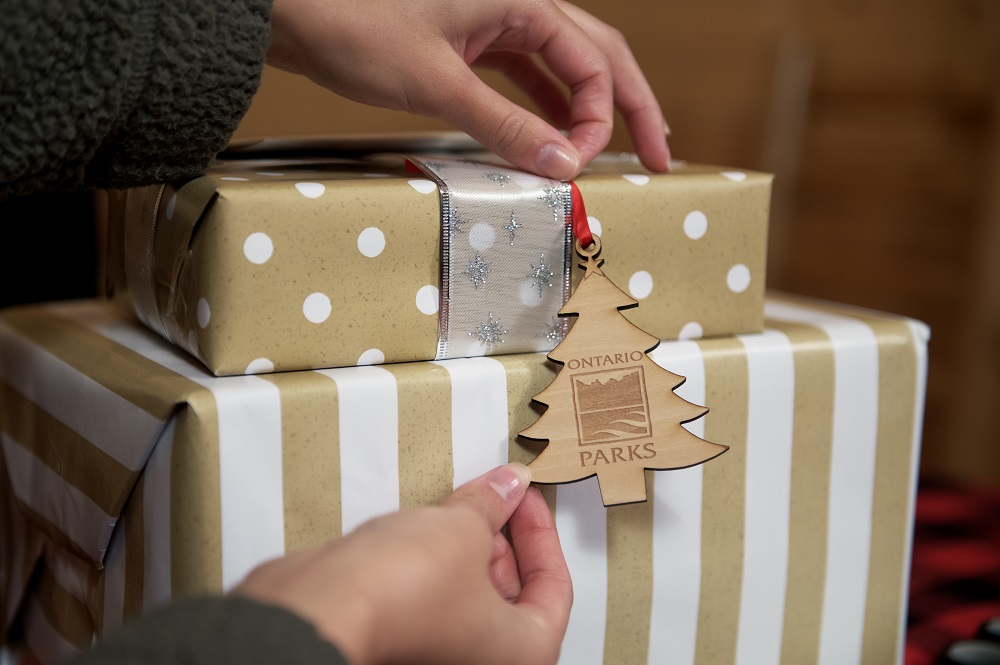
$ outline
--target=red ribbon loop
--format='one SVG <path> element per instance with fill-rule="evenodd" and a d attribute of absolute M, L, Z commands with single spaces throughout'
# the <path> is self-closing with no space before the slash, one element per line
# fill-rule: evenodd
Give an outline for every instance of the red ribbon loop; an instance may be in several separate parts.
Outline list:
<path fill-rule="evenodd" d="M 578 187 L 575 182 L 570 182 L 572 201 L 572 208 L 571 219 L 573 235 L 578 239 L 581 248 L 587 248 L 594 242 L 582 196 Z"/>

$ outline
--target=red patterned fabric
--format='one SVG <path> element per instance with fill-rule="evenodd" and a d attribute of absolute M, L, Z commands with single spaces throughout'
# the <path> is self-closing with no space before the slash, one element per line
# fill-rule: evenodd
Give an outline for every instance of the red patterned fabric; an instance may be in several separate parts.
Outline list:
<path fill-rule="evenodd" d="M 932 665 L 948 645 L 958 640 L 974 638 L 980 624 L 993 617 L 1000 617 L 1000 489 L 963 487 L 927 483 L 920 486 L 917 500 L 905 663 L 909 665 Z"/>

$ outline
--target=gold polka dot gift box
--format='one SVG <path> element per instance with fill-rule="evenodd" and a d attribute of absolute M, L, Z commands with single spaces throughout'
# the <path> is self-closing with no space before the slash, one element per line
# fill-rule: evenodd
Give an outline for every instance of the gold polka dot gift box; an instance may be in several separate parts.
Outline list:
<path fill-rule="evenodd" d="M 219 377 L 108 302 L 84 301 L 5 309 L 0 315 L 0 597 L 4 611 L 0 649 L 2 662 L 59 663 L 126 621 L 174 598 L 229 589 L 259 562 L 345 534 L 373 516 L 439 500 L 463 482 L 507 460 L 530 462 L 543 446 L 516 437 L 538 417 L 528 402 L 554 380 L 556 370 L 542 353 Z M 604 508 L 598 478 L 545 488 L 573 579 L 575 598 L 560 662 L 584 665 L 884 664 L 902 662 L 905 598 L 926 362 L 927 327 L 906 319 L 826 304 L 770 296 L 763 333 L 664 342 L 649 354 L 653 363 L 687 377 L 676 395 L 712 411 L 687 425 L 692 433 L 729 446 L 729 451 L 705 465 L 645 474 L 646 501 Z"/>
<path fill-rule="evenodd" d="M 219 162 L 207 175 L 183 184 L 140 188 L 113 198 L 107 280 L 109 293 L 153 330 L 200 359 L 216 376 L 545 351 L 560 342 L 568 324 L 556 315 L 579 277 L 572 258 L 570 185 L 513 170 L 480 151 L 418 154 L 338 152 L 336 141 L 320 155 L 297 148 L 265 159 L 251 150 Z M 709 337 L 762 330 L 770 175 L 676 162 L 669 176 L 646 173 L 632 154 L 602 154 L 576 182 L 586 206 L 590 225 L 613 255 L 606 274 L 642 305 L 626 314 L 635 324 L 661 339 Z"/>

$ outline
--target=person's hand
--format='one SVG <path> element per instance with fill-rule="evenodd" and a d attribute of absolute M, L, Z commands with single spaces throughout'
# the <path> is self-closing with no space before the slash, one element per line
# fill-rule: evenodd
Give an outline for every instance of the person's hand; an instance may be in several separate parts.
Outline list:
<path fill-rule="evenodd" d="M 530 665 L 556 663 L 572 600 L 572 587 L 551 513 L 536 487 L 528 489 L 529 473 L 525 466 L 512 464 L 498 468 L 462 486 L 439 506 L 406 510 L 367 522 L 349 535 L 317 549 L 294 554 L 266 563 L 251 573 L 235 592 L 287 608 L 313 623 L 320 634 L 338 646 L 352 664 L 402 663 Z M 509 521 L 510 544 L 499 530 Z"/>
<path fill-rule="evenodd" d="M 661 109 L 622 34 L 586 12 L 561 0 L 496 0 L 492 2 L 448 0 L 274 0 L 268 63 L 306 76 L 325 87 L 354 101 L 426 115 L 449 122 L 516 166 L 555 179 L 572 180 L 610 141 L 615 105 L 621 111 L 642 163 L 652 171 L 666 171 L 670 161 Z M 537 104 L 552 124 L 513 103 L 481 81 L 469 67 L 493 68 L 502 72 Z M 568 138 L 558 130 L 568 130 Z"/>

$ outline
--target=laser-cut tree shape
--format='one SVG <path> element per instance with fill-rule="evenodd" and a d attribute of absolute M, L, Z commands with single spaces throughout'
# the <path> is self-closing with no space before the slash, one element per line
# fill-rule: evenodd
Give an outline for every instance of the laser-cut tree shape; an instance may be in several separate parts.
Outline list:
<path fill-rule="evenodd" d="M 703 463 L 729 450 L 727 446 L 711 443 L 692 434 L 680 425 L 706 415 L 709 409 L 688 402 L 673 392 L 686 379 L 660 367 L 647 355 L 660 341 L 629 322 L 619 311 L 638 306 L 638 302 L 615 286 L 601 271 L 600 243 L 597 237 L 589 250 L 576 249 L 585 259 L 585 276 L 559 314 L 579 316 L 564 340 L 548 354 L 549 359 L 563 366 L 551 384 L 533 398 L 548 407 L 536 422 L 519 434 L 527 438 L 550 441 L 530 465 L 534 481 L 542 483 L 572 482 L 597 474 L 605 506 L 646 500 L 644 469 L 679 469 Z"/>

